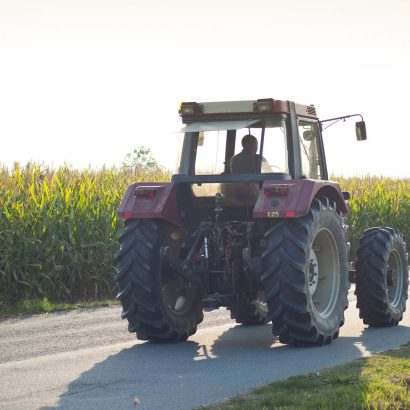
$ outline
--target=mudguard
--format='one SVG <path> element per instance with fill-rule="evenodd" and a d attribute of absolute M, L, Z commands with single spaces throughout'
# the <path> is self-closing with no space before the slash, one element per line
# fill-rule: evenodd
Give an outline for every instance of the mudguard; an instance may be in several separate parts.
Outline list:
<path fill-rule="evenodd" d="M 181 221 L 176 208 L 176 197 L 175 184 L 171 183 L 134 183 L 128 187 L 124 198 L 120 205 L 118 213 L 121 218 L 128 219 L 132 219 L 136 218 L 143 219 L 158 218 L 166 220 L 181 226 Z"/>
<path fill-rule="evenodd" d="M 338 183 L 329 181 L 323 181 L 304 179 L 299 180 L 269 180 L 264 182 L 253 211 L 253 218 L 293 218 L 307 215 L 309 209 L 312 202 L 315 197 L 320 196 L 326 197 L 335 202 L 338 210 L 344 215 L 347 214 L 348 210 Z"/>

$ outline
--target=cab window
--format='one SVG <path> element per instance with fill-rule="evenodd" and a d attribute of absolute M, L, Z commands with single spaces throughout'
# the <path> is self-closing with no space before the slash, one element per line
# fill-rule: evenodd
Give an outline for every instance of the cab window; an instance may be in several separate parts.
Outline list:
<path fill-rule="evenodd" d="M 233 151 L 226 154 L 228 134 L 228 130 L 209 131 L 199 132 L 197 141 L 194 171 L 195 175 L 214 175 L 221 174 L 230 169 L 229 163 L 225 167 L 225 160 L 230 161 L 232 157 L 241 153 L 243 149 L 242 144 L 242 140 L 245 135 L 250 134 L 254 136 L 258 143 L 258 149 L 257 154 L 259 157 L 262 138 L 263 126 L 254 126 L 230 131 L 231 137 L 235 137 L 235 143 Z M 285 122 L 276 120 L 273 124 L 266 124 L 264 131 L 264 140 L 262 156 L 262 162 L 261 173 L 273 173 L 278 172 L 285 173 L 289 173 L 288 162 Z"/>
<path fill-rule="evenodd" d="M 307 121 L 299 120 L 298 124 L 301 158 L 302 172 L 305 177 L 311 179 L 323 179 L 323 164 L 321 163 L 321 159 L 319 145 L 319 128 L 317 123 Z"/>

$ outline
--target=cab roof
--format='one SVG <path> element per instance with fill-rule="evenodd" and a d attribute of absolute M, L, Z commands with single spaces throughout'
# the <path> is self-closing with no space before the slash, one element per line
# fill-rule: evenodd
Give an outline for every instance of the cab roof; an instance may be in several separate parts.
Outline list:
<path fill-rule="evenodd" d="M 207 102 L 185 102 L 181 103 L 179 111 L 183 123 L 189 123 L 193 121 L 228 118 L 236 119 L 245 118 L 259 118 L 273 115 L 274 114 L 290 114 L 289 100 L 276 100 L 272 98 L 264 98 L 266 99 L 233 101 Z M 314 119 L 318 119 L 314 105 L 307 105 L 295 104 L 296 114 L 300 116 Z"/>

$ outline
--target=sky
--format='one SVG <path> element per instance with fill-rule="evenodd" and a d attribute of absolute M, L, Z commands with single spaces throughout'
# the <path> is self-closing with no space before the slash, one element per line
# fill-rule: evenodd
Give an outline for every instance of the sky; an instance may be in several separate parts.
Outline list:
<path fill-rule="evenodd" d="M 383 175 L 395 177 L 410 177 L 410 136 L 406 124 L 409 117 L 410 74 L 410 0 L 285 1 L 269 0 L 209 0 L 200 2 L 184 0 L 0 0 L 0 163 L 36 161 L 54 167 L 66 162 L 77 168 L 120 165 L 126 154 L 142 144 L 149 147 L 160 164 L 173 169 L 179 148 L 174 131 L 181 127 L 178 108 L 181 101 L 220 101 L 270 98 L 294 101 L 303 104 L 314 104 L 321 119 L 361 112 L 366 122 L 368 141 L 356 142 L 353 119 L 333 125 L 323 132 L 329 172 L 339 175 Z"/>

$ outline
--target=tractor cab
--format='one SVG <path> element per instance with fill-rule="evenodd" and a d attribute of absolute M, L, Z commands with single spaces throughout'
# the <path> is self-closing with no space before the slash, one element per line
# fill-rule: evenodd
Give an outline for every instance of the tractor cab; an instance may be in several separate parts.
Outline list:
<path fill-rule="evenodd" d="M 201 176 L 254 175 L 256 180 L 277 179 L 327 179 L 327 173 L 318 118 L 314 107 L 300 105 L 287 101 L 264 99 L 265 100 L 197 103 L 181 103 L 180 114 L 185 125 L 181 130 L 185 135 L 178 174 L 188 176 Z M 242 170 L 232 169 L 232 158 L 244 149 L 242 142 L 246 134 L 256 137 L 258 149 L 254 161 Z"/>
<path fill-rule="evenodd" d="M 221 205 L 228 219 L 243 220 L 249 219 L 255 211 L 255 206 L 267 182 L 279 184 L 290 183 L 294 180 L 327 180 L 327 173 L 319 122 L 314 107 L 296 104 L 292 102 L 269 99 L 259 100 L 197 103 L 193 102 L 182 103 L 179 111 L 184 125 L 181 131 L 184 135 L 178 171 L 171 179 L 176 186 L 177 198 L 187 211 L 183 213 L 184 225 L 194 225 L 203 220 L 208 220 L 214 212 L 216 194 L 221 194 Z M 252 148 L 246 143 L 253 140 Z"/>

